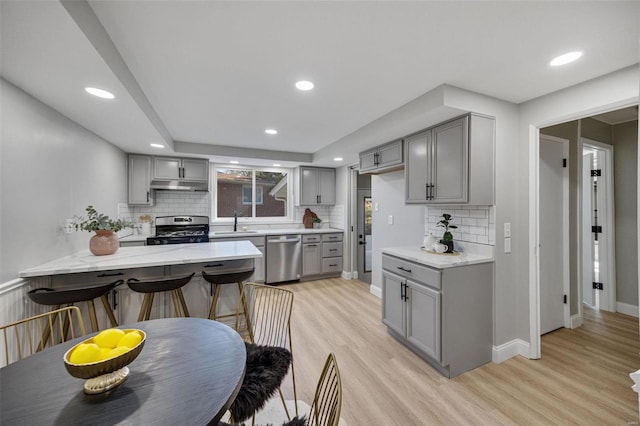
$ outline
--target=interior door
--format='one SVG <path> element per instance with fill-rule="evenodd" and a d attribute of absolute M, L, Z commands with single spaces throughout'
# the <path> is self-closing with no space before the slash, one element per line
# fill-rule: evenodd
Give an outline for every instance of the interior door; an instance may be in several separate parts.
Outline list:
<path fill-rule="evenodd" d="M 546 139 L 542 134 L 540 138 L 539 193 L 540 224 L 539 228 L 540 248 L 540 333 L 544 334 L 564 326 L 564 267 L 566 262 L 564 248 L 564 220 L 565 210 L 564 187 L 564 172 L 569 169 L 563 167 L 564 150 L 563 143 L 552 139 Z"/>
<path fill-rule="evenodd" d="M 371 283 L 372 257 L 372 206 L 371 189 L 359 189 L 357 192 L 357 220 L 358 242 L 358 278 L 363 282 Z"/>
<path fill-rule="evenodd" d="M 596 307 L 595 291 L 592 284 L 597 281 L 594 275 L 595 271 L 594 252 L 594 242 L 592 230 L 592 218 L 594 209 L 593 190 L 593 179 L 590 172 L 593 167 L 594 154 L 592 150 L 584 150 L 583 157 L 582 204 L 582 294 L 583 303 Z"/>

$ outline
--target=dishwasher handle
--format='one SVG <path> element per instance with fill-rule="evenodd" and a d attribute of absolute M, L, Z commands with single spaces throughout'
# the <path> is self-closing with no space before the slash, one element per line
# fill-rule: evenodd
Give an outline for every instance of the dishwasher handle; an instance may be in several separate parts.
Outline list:
<path fill-rule="evenodd" d="M 295 237 L 297 238 L 285 239 L 269 239 L 267 240 L 267 244 L 284 243 L 295 243 L 300 242 L 300 237 Z"/>

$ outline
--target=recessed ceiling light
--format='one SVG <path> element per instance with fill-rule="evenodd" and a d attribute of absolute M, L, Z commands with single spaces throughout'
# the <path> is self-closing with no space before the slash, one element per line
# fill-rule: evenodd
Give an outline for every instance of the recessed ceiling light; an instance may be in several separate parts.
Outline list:
<path fill-rule="evenodd" d="M 314 88 L 314 83 L 307 81 L 302 80 L 295 83 L 296 88 L 302 91 L 306 91 L 311 90 Z"/>
<path fill-rule="evenodd" d="M 278 163 L 277 163 L 272 165 L 275 167 L 279 167 L 282 165 Z"/>
<path fill-rule="evenodd" d="M 343 158 L 341 157 L 335 157 L 333 160 L 337 162 L 342 161 L 343 161 Z"/>
<path fill-rule="evenodd" d="M 103 98 L 106 99 L 114 99 L 115 95 L 110 92 L 107 91 L 102 89 L 91 87 L 87 87 L 86 86 L 85 91 L 97 97 Z"/>
<path fill-rule="evenodd" d="M 233 164 L 239 164 L 239 161 L 233 160 L 231 160 L 230 163 Z"/>
<path fill-rule="evenodd" d="M 154 148 L 164 148 L 164 145 L 156 143 L 151 143 L 150 146 Z"/>
<path fill-rule="evenodd" d="M 267 129 L 266 128 L 265 133 L 270 135 L 274 135 L 278 133 L 278 131 L 274 129 Z"/>
<path fill-rule="evenodd" d="M 580 51 L 574 51 L 559 56 L 550 61 L 549 64 L 551 66 L 559 66 L 567 64 L 572 62 L 580 58 L 584 54 Z"/>

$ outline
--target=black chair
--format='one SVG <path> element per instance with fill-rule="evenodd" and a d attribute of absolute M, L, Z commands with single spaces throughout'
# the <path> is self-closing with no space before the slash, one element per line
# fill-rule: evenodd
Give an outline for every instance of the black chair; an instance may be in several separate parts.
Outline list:
<path fill-rule="evenodd" d="M 142 281 L 135 278 L 131 278 L 127 281 L 127 285 L 134 291 L 140 293 L 144 293 L 144 297 L 138 318 L 138 322 L 149 320 L 152 308 L 154 297 L 156 293 L 167 292 L 171 294 L 175 313 L 177 317 L 188 317 L 190 316 L 181 288 L 189 282 L 195 274 L 195 272 L 189 275 L 181 277 L 172 277 L 167 279 L 163 279 Z"/>
<path fill-rule="evenodd" d="M 202 277 L 208 282 L 215 287 L 213 293 L 213 298 L 208 317 L 209 319 L 216 320 L 229 317 L 237 317 L 237 314 L 244 315 L 247 320 L 249 318 L 247 305 L 243 295 L 243 282 L 249 279 L 254 274 L 255 268 L 234 272 L 219 273 L 217 274 L 202 271 Z M 241 299 L 243 311 L 238 313 L 239 309 L 235 312 L 230 314 L 218 315 L 217 310 L 217 306 L 222 285 L 236 283 L 238 287 L 239 295 Z"/>
<path fill-rule="evenodd" d="M 72 306 L 77 303 L 86 302 L 88 306 L 90 323 L 93 332 L 99 331 L 99 327 L 95 309 L 94 299 L 100 298 L 107 314 L 112 327 L 117 327 L 118 324 L 112 309 L 107 298 L 107 294 L 117 286 L 123 284 L 122 279 L 108 284 L 95 286 L 66 289 L 38 288 L 28 292 L 29 299 L 38 304 L 52 306 L 52 311 L 60 308 L 64 306 Z"/>

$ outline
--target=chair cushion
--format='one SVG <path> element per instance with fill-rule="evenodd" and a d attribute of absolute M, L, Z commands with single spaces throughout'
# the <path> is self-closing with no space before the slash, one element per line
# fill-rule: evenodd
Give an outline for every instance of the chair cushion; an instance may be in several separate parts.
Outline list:
<path fill-rule="evenodd" d="M 245 375 L 240 389 L 236 398 L 229 409 L 234 422 L 241 422 L 251 417 L 255 412 L 264 407 L 265 403 L 276 393 L 287 373 L 292 359 L 291 354 L 287 349 L 279 347 L 263 346 L 245 342 L 247 354 Z"/>

